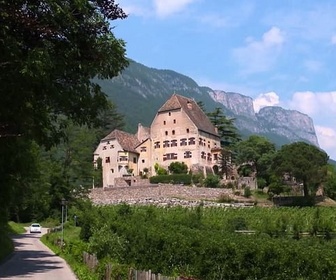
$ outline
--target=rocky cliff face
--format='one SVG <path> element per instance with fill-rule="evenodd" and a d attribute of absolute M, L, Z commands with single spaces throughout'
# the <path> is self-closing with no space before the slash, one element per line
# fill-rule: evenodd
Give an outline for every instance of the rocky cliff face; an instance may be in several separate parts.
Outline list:
<path fill-rule="evenodd" d="M 317 146 L 319 146 L 314 127 L 312 119 L 307 115 L 297 111 L 291 110 L 286 110 L 280 107 L 263 107 L 256 115 L 258 120 L 260 124 L 261 132 L 269 132 L 278 134 L 294 141 L 300 141 L 305 140 Z"/>
<path fill-rule="evenodd" d="M 220 103 L 231 111 L 234 115 L 238 115 L 248 117 L 252 119 L 256 120 L 256 118 L 253 106 L 253 100 L 251 97 L 245 96 L 241 94 L 232 92 L 228 92 L 217 90 L 212 91 L 214 92 L 209 92 L 209 94 L 215 101 Z"/>
<path fill-rule="evenodd" d="M 208 93 L 214 100 L 220 103 L 225 107 L 229 109 L 232 113 L 231 117 L 236 118 L 236 124 L 239 129 L 253 133 L 260 134 L 272 139 L 279 137 L 279 138 L 288 139 L 289 142 L 302 141 L 306 141 L 317 146 L 319 146 L 312 119 L 308 116 L 297 111 L 284 109 L 280 107 L 264 107 L 256 114 L 253 107 L 253 99 L 249 97 L 236 93 L 215 90 L 215 91 Z"/>

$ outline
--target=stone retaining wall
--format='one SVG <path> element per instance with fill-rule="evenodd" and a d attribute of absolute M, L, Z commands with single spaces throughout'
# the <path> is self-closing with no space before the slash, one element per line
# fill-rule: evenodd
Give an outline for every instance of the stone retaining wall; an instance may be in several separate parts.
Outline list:
<path fill-rule="evenodd" d="M 233 194 L 232 189 L 214 188 L 203 188 L 180 185 L 162 184 L 157 185 L 141 186 L 134 187 L 104 188 L 97 188 L 92 190 L 89 196 L 95 205 L 104 205 L 125 203 L 130 204 L 143 205 L 172 206 L 197 206 L 201 204 L 205 206 L 222 206 L 226 207 L 231 206 L 249 206 L 253 205 L 253 202 L 248 200 L 243 203 L 217 203 L 217 201 L 222 195 L 233 200 L 238 200 L 239 197 L 237 197 Z"/>

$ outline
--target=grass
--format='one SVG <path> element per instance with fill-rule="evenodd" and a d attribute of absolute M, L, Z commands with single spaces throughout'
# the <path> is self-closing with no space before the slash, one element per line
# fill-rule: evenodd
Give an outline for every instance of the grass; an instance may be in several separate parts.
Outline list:
<path fill-rule="evenodd" d="M 58 245 L 62 235 L 61 231 L 56 232 L 44 235 L 41 237 L 41 241 L 53 251 L 57 255 L 63 258 L 68 264 L 74 272 L 79 280 L 99 280 L 98 275 L 90 271 L 88 267 L 82 262 L 82 254 L 85 249 L 85 243 L 81 242 L 79 237 L 81 228 L 72 226 L 69 223 L 65 223 L 63 234 L 64 238 L 64 244 L 63 251 L 59 245 Z"/>
<path fill-rule="evenodd" d="M 14 250 L 14 246 L 12 241 L 10 237 L 10 235 L 24 233 L 25 231 L 24 226 L 20 224 L 18 224 L 14 222 L 9 222 L 6 226 L 0 229 L 0 249 L 1 247 L 0 254 L 0 263 L 6 259 Z"/>
<path fill-rule="evenodd" d="M 8 224 L 8 233 L 11 234 L 21 234 L 26 232 L 25 227 L 24 229 L 24 225 L 20 224 L 10 221 Z"/>

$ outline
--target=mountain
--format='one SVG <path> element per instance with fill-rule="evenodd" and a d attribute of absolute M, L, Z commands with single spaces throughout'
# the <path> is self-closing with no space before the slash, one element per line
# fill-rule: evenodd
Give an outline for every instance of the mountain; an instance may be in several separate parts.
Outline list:
<path fill-rule="evenodd" d="M 230 92 L 226 92 L 222 90 L 214 90 L 208 87 L 200 86 L 191 78 L 171 70 L 162 70 L 151 68 L 131 60 L 129 66 L 118 76 L 109 80 L 96 80 L 100 85 L 102 89 L 114 103 L 118 106 L 119 112 L 125 116 L 125 121 L 127 124 L 126 130 L 130 132 L 135 132 L 138 124 L 141 123 L 146 126 L 150 125 L 157 111 L 161 106 L 174 92 L 184 96 L 192 98 L 196 101 L 202 101 L 207 112 L 213 111 L 216 107 L 220 107 L 227 116 L 235 119 L 235 124 L 241 134 L 244 138 L 252 134 L 258 134 L 266 137 L 279 146 L 285 144 L 297 141 L 304 141 L 318 146 L 318 141 L 316 136 L 312 119 L 308 116 L 297 111 L 287 110 L 280 107 L 264 107 L 257 113 L 254 111 L 252 98 L 239 93 Z"/>
<path fill-rule="evenodd" d="M 265 136 L 276 143 L 301 141 L 305 141 L 315 145 L 315 146 L 319 146 L 314 126 L 313 121 L 309 116 L 300 112 L 293 110 L 288 110 L 275 106 L 270 106 L 264 107 L 256 114 L 254 110 L 252 98 L 238 93 L 227 92 L 215 90 L 215 91 L 209 93 L 212 98 L 230 110 L 229 116 L 236 118 L 236 125 L 241 131 L 245 131 L 245 134 L 256 134 Z"/>

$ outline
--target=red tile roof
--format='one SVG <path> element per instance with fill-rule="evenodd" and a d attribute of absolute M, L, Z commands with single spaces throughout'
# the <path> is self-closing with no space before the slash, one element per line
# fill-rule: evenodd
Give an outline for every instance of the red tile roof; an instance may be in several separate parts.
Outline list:
<path fill-rule="evenodd" d="M 173 94 L 169 100 L 167 100 L 165 104 L 159 109 L 158 113 L 162 112 L 175 110 L 178 109 L 182 109 L 188 116 L 191 120 L 197 127 L 200 130 L 216 136 L 219 136 L 216 129 L 207 116 L 194 100 L 177 94 Z"/>
<path fill-rule="evenodd" d="M 138 153 L 135 149 L 140 143 L 140 142 L 135 135 L 122 131 L 115 129 L 117 130 L 113 130 L 112 132 L 102 139 L 102 141 L 105 141 L 112 140 L 116 139 L 123 149 L 126 151 L 137 153 Z"/>

